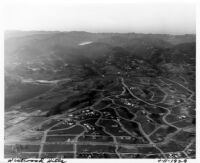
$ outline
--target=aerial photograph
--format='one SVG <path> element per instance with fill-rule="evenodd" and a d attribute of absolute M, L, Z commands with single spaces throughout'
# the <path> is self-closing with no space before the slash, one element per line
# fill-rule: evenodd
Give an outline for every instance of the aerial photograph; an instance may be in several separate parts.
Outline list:
<path fill-rule="evenodd" d="M 6 28 L 4 35 L 4 79 L 5 83 L 4 128 L 4 158 L 85 158 L 130 159 L 156 159 L 160 158 L 175 159 L 196 159 L 196 49 L 195 8 L 192 4 L 122 4 L 52 4 L 38 3 L 28 4 L 12 3 L 5 6 Z"/>

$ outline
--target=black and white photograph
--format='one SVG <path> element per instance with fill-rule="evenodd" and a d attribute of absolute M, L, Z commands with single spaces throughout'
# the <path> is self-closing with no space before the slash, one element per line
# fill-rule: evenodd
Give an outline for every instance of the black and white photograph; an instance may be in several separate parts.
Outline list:
<path fill-rule="evenodd" d="M 3 43 L 3 73 L 4 87 L 1 93 L 3 98 L 2 110 L 3 126 L 3 159 L 18 158 L 49 158 L 72 159 L 133 159 L 189 159 L 196 160 L 196 155 L 196 70 L 196 6 L 194 2 L 187 1 L 172 3 L 152 1 L 140 3 L 122 2 L 102 2 L 94 3 L 90 1 L 85 2 L 59 1 L 29 1 L 18 0 L 14 1 L 10 0 L 3 5 L 4 20 Z"/>

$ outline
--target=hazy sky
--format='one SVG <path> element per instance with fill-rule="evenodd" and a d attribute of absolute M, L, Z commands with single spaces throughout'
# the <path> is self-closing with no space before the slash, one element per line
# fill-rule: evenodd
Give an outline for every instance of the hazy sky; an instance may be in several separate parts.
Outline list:
<path fill-rule="evenodd" d="M 18 3 L 16 4 L 7 4 L 4 8 L 4 21 L 5 29 L 32 30 L 47 30 L 76 31 L 101 32 L 126 32 L 149 33 L 165 33 L 176 34 L 195 33 L 195 6 L 190 4 L 121 4 L 63 4 L 59 3 L 55 4 L 42 3 L 42 4 L 37 3 L 33 4 L 24 4 Z"/>

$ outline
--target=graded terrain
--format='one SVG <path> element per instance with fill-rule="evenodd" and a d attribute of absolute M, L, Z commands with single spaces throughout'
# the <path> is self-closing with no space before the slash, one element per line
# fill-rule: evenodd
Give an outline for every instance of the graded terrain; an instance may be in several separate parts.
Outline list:
<path fill-rule="evenodd" d="M 74 32 L 22 32 L 17 31 L 5 33 L 5 147 L 4 154 L 5 158 L 13 157 L 30 158 L 46 157 L 51 158 L 59 157 L 66 158 L 195 158 L 196 154 L 196 139 L 195 76 L 195 61 L 196 57 L 195 46 L 195 35 L 166 35 L 140 34 L 132 33 L 126 34 Z"/>

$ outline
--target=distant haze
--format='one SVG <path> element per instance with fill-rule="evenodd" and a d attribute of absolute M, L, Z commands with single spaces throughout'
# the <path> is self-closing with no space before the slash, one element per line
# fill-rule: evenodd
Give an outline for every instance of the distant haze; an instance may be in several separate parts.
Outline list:
<path fill-rule="evenodd" d="M 195 6 L 190 4 L 112 4 L 65 4 L 22 4 L 18 3 L 16 4 L 12 3 L 4 7 L 4 15 L 5 19 L 4 21 L 5 29 L 10 30 L 48 30 L 71 31 L 105 32 L 114 32 L 125 33 L 129 32 L 144 33 L 155 33 L 178 34 L 188 34 L 195 33 Z"/>

